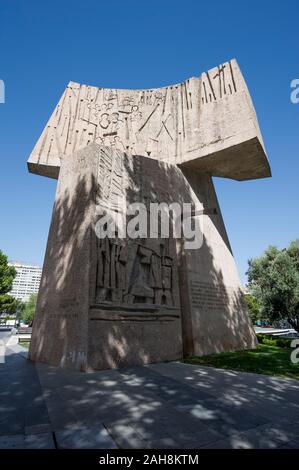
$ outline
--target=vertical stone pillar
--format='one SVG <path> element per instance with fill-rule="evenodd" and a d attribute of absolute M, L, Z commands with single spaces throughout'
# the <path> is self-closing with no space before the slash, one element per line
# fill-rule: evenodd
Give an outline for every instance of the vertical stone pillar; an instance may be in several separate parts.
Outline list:
<path fill-rule="evenodd" d="M 242 291 L 236 266 L 227 235 L 211 176 L 199 173 L 190 169 L 183 169 L 184 175 L 193 191 L 198 204 L 202 207 L 203 215 L 199 215 L 203 232 L 203 245 L 197 250 L 185 249 L 183 242 L 181 248 L 180 266 L 181 306 L 183 314 L 183 333 L 184 355 L 203 355 L 215 353 L 256 347 L 257 343 Z"/>

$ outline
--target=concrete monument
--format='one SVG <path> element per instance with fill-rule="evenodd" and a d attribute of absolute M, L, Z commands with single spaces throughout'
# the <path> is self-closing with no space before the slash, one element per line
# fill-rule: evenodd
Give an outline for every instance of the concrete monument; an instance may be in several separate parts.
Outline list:
<path fill-rule="evenodd" d="M 179 359 L 185 356 L 206 354 L 255 347 L 256 339 L 244 301 L 234 260 L 212 182 L 213 176 L 244 180 L 271 176 L 270 170 L 255 112 L 246 85 L 236 61 L 232 60 L 180 84 L 149 90 L 127 90 L 105 89 L 70 82 L 29 157 L 28 166 L 30 172 L 58 179 L 58 183 L 29 355 L 31 360 L 82 370 L 112 368 L 121 366 Z M 115 232 L 113 236 L 99 237 L 96 229 L 100 214 L 109 213 L 112 217 L 122 215 L 124 206 L 141 202 L 147 212 L 153 204 L 190 204 L 194 208 L 190 218 L 198 219 L 202 236 L 200 246 L 191 247 L 184 236 L 175 237 L 171 229 L 168 237 L 160 230 L 155 238 L 146 233 L 134 238 Z"/>

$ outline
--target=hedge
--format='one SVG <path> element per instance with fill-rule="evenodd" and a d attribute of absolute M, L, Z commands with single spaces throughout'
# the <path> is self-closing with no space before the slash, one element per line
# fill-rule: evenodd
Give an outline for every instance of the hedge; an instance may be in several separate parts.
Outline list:
<path fill-rule="evenodd" d="M 291 347 L 291 343 L 294 338 L 283 338 L 275 336 L 269 334 L 257 333 L 256 335 L 259 343 L 261 344 L 265 344 L 271 346 L 275 346 L 283 348 L 289 348 Z"/>

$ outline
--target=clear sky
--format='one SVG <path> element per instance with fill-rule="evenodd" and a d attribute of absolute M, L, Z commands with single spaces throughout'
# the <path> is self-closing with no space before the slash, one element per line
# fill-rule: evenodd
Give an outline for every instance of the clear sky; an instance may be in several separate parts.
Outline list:
<path fill-rule="evenodd" d="M 26 160 L 67 83 L 71 80 L 97 86 L 115 88 L 152 88 L 179 82 L 235 57 L 245 77 L 255 105 L 273 173 L 273 178 L 244 182 L 215 178 L 216 188 L 224 219 L 243 283 L 248 259 L 258 255 L 271 243 L 282 247 L 299 236 L 298 131 L 299 106 L 290 102 L 290 81 L 299 77 L 299 33 L 298 28 L 299 0 L 215 0 L 211 1 L 193 0 L 138 0 L 59 0 L 0 0 L 0 79 L 4 80 L 6 88 L 6 103 L 0 105 L 0 247 L 11 259 L 42 264 L 53 205 L 56 181 L 27 173 Z"/>

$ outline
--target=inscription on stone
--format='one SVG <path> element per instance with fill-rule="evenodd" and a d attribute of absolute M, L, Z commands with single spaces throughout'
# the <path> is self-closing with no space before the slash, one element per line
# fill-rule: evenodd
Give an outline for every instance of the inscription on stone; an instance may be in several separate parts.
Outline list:
<path fill-rule="evenodd" d="M 211 283 L 203 282 L 195 280 L 190 282 L 191 292 L 191 301 L 193 307 L 212 311 L 221 309 L 226 308 L 229 303 L 234 299 L 233 295 L 234 289 L 228 286 L 219 285 L 215 285 Z"/>

